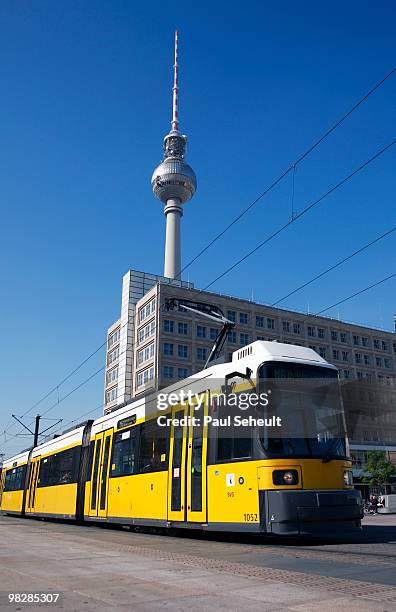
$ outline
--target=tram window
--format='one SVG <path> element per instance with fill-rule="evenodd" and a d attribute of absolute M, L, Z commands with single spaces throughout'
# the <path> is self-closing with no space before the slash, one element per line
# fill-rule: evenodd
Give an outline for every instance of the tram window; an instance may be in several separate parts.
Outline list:
<path fill-rule="evenodd" d="M 20 490 L 24 489 L 24 483 L 26 471 L 26 465 L 7 470 L 5 477 L 4 492 L 8 492 Z"/>
<path fill-rule="evenodd" d="M 141 429 L 139 461 L 139 473 L 168 470 L 168 465 L 169 433 L 170 427 L 160 427 L 155 420 L 149 422 L 142 424 Z"/>
<path fill-rule="evenodd" d="M 217 461 L 224 461 L 236 459 L 250 458 L 252 454 L 252 429 L 244 427 L 231 425 L 224 432 L 223 428 L 219 428 L 219 434 L 217 448 Z M 220 405 L 219 412 L 220 419 L 226 419 L 227 415 L 231 417 L 231 423 L 235 415 L 245 417 L 249 415 L 249 410 L 242 412 L 235 406 Z"/>
<path fill-rule="evenodd" d="M 92 467 L 93 463 L 94 447 L 94 442 L 93 439 L 90 443 L 89 448 L 88 462 L 87 469 L 87 476 L 86 480 L 89 481 L 91 480 Z"/>
<path fill-rule="evenodd" d="M 38 483 L 38 487 L 52 486 L 62 484 L 68 484 L 77 482 L 80 458 L 81 447 L 78 446 L 43 458 L 40 463 L 40 469 Z"/>
<path fill-rule="evenodd" d="M 136 455 L 137 427 L 130 429 L 118 432 L 114 435 L 111 465 L 110 477 L 124 476 L 134 474 L 136 471 Z"/>

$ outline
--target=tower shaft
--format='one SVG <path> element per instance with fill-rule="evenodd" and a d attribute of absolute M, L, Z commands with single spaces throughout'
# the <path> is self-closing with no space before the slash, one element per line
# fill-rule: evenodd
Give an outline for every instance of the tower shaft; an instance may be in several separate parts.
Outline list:
<path fill-rule="evenodd" d="M 180 276 L 181 266 L 181 245 L 180 224 L 180 220 L 183 214 L 183 209 L 179 199 L 171 199 L 167 201 L 164 211 L 166 218 L 166 232 L 165 251 L 164 276 L 170 278 L 175 279 Z"/>

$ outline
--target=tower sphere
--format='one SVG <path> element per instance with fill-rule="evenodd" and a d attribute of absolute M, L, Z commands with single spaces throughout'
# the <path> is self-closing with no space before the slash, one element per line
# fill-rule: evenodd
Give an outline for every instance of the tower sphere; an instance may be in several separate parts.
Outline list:
<path fill-rule="evenodd" d="M 159 166 L 154 171 L 151 182 L 153 191 L 157 198 L 166 205 L 168 200 L 175 199 L 179 200 L 182 205 L 192 198 L 196 190 L 197 183 L 195 174 L 193 170 L 183 159 L 175 157 L 170 157 L 163 160 Z"/>

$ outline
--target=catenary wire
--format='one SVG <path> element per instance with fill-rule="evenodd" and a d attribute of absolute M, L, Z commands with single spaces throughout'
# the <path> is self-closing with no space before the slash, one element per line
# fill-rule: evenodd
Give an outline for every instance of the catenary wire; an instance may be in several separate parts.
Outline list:
<path fill-rule="evenodd" d="M 359 254 L 363 252 L 367 249 L 380 241 L 391 234 L 396 230 L 396 226 L 386 232 L 376 238 L 370 242 L 361 247 L 348 256 L 342 259 L 335 264 L 318 274 L 308 281 L 299 286 L 295 289 L 277 300 L 270 305 L 273 306 L 278 304 L 283 301 L 327 274 Z"/>
<path fill-rule="evenodd" d="M 312 152 L 354 112 L 359 107 L 378 89 L 396 72 L 396 68 L 394 68 L 379 81 L 361 98 L 354 104 L 352 108 L 341 117 L 326 131 L 303 153 L 292 163 L 291 163 L 287 169 L 260 194 L 243 210 L 218 234 L 196 255 L 181 269 L 175 278 L 180 278 L 182 273 L 188 268 L 212 246 L 232 227 L 262 199 L 272 191 L 291 171 L 295 172 L 296 166 L 299 164 Z"/>
<path fill-rule="evenodd" d="M 396 272 L 390 275 L 352 294 L 333 304 L 315 313 L 317 315 L 319 315 L 353 298 L 358 296 L 387 281 L 395 277 L 396 277 Z"/>
<path fill-rule="evenodd" d="M 351 179 L 362 170 L 378 158 L 388 150 L 396 143 L 396 138 L 387 145 L 378 151 L 370 158 L 358 167 L 351 173 L 345 177 L 326 192 L 296 215 L 290 220 L 273 233 L 229 267 L 222 273 L 204 287 L 204 291 L 206 290 L 246 260 L 252 255 L 278 235 L 292 224 L 298 220 L 304 215 Z"/>

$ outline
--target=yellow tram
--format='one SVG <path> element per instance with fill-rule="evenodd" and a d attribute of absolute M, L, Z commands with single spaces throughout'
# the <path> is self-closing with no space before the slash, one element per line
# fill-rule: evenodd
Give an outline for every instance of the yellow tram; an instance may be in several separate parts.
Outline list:
<path fill-rule="evenodd" d="M 331 533 L 360 529 L 362 506 L 360 493 L 353 489 L 351 468 L 337 370 L 311 349 L 281 343 L 258 341 L 233 353 L 232 362 L 212 365 L 202 372 L 162 390 L 133 401 L 94 421 L 89 421 L 5 462 L 2 476 L 0 510 L 4 513 L 35 517 L 52 517 L 148 526 L 192 528 L 288 535 Z M 287 420 L 284 431 L 276 430 L 275 420 Z M 290 380 L 298 381 L 297 388 L 286 389 Z M 266 401 L 251 404 L 252 394 Z M 231 393 L 237 402 L 230 406 Z M 246 404 L 237 403 L 243 397 Z"/>

